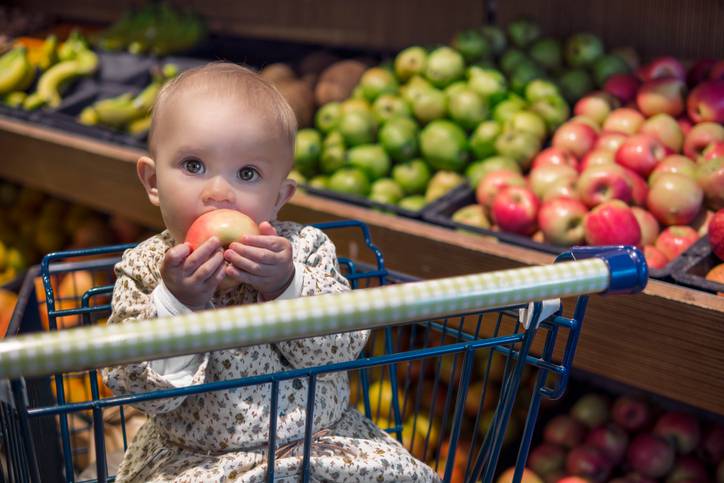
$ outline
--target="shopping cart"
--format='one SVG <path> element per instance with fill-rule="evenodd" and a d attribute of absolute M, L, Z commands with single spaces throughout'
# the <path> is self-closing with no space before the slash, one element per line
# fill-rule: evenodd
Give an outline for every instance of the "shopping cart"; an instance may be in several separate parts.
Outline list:
<path fill-rule="evenodd" d="M 431 465 L 445 481 L 492 481 L 503 465 L 515 466 L 515 481 L 520 481 L 542 398 L 559 398 L 565 390 L 589 293 L 634 293 L 644 288 L 648 273 L 640 251 L 630 247 L 576 248 L 558 258 L 564 263 L 421 282 L 388 271 L 364 224 L 352 221 L 317 224 L 334 240 L 336 232 L 355 230 L 369 253 L 370 265 L 340 257 L 340 266 L 354 288 L 353 292 L 229 308 L 174 318 L 101 327 L 109 311 L 113 285 L 112 268 L 128 245 L 50 254 L 25 280 L 9 331 L 10 337 L 0 343 L 0 412 L 2 481 L 113 481 L 108 470 L 130 443 L 131 420 L 145 417 L 129 406 L 137 402 L 259 384 L 269 384 L 271 407 L 267 454 L 269 482 L 274 480 L 276 410 L 280 381 L 308 378 L 307 401 L 314 401 L 316 379 L 329 372 L 348 371 L 351 382 L 351 404 L 400 441 L 415 456 Z M 115 364 L 362 329 L 374 329 L 366 348 L 357 360 L 323 366 L 142 394 L 111 396 L 98 378 L 96 369 Z M 307 482 L 314 403 L 308 403 L 301 480 Z M 565 298 L 565 310 L 552 299 Z M 34 280 L 39 271 L 43 287 Z"/>

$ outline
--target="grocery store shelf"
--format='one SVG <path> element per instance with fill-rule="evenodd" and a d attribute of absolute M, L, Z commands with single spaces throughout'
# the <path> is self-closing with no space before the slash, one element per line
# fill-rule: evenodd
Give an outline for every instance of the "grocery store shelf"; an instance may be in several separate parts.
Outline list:
<path fill-rule="evenodd" d="M 724 414 L 724 309 L 724 297 L 652 280 L 643 294 L 629 297 L 592 297 L 575 363 L 578 368 L 717 413 Z M 158 210 L 149 204 L 135 174 L 135 161 L 142 152 L 6 118 L 0 116 L 0 144 L 5 158 L 0 163 L 0 177 L 38 188 L 105 211 L 119 213 L 135 221 L 151 226 L 161 226 Z M 501 269 L 528 264 L 551 263 L 553 256 L 499 242 L 314 196 L 298 193 L 283 210 L 282 217 L 305 223 L 342 218 L 356 218 L 370 225 L 375 243 L 383 250 L 388 268 L 420 277 L 430 278 Z M 335 238 L 339 253 L 356 258 L 364 252 L 353 238 Z"/>

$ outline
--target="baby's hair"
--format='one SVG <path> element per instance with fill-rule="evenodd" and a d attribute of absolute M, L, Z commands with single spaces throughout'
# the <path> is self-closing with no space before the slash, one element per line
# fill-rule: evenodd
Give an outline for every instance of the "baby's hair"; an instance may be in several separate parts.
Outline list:
<path fill-rule="evenodd" d="M 235 98 L 248 106 L 262 109 L 270 113 L 273 120 L 277 122 L 283 135 L 289 140 L 290 145 L 293 149 L 297 127 L 296 117 L 290 105 L 277 89 L 258 74 L 250 69 L 237 64 L 226 62 L 215 62 L 187 70 L 167 82 L 159 92 L 152 111 L 152 120 L 149 132 L 149 146 L 151 153 L 155 153 L 154 133 L 164 106 L 173 100 L 174 96 L 190 88 L 207 88 L 207 92 L 216 95 Z"/>

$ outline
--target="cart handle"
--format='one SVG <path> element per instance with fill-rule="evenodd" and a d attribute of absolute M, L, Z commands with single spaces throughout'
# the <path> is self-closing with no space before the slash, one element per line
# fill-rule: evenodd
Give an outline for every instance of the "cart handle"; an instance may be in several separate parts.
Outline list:
<path fill-rule="evenodd" d="M 559 298 L 596 293 L 637 293 L 645 287 L 647 273 L 645 258 L 635 247 L 609 247 L 595 251 L 574 249 L 560 263 L 365 289 L 198 312 L 180 316 L 129 322 L 117 325 L 85 327 L 54 332 L 23 335 L 0 342 L 0 378 L 26 377 L 83 370 L 175 356 L 358 330 L 375 328 L 417 320 L 433 318 L 468 311 L 498 308 L 551 298 Z"/>

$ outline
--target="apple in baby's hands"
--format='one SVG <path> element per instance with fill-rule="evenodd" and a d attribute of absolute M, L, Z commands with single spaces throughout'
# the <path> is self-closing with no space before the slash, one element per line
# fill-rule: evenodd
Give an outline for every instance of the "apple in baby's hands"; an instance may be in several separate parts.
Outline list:
<path fill-rule="evenodd" d="M 196 249 L 208 239 L 215 236 L 220 240 L 222 246 L 227 247 L 233 242 L 241 240 L 244 235 L 259 235 L 259 229 L 256 223 L 248 216 L 238 211 L 229 209 L 217 209 L 203 214 L 196 219 L 189 228 L 186 235 L 186 242 L 190 245 L 192 249 Z"/>

